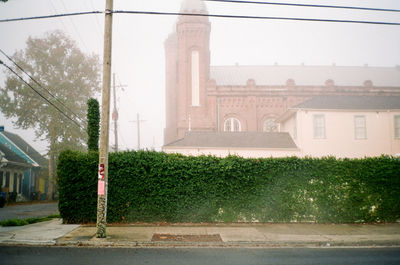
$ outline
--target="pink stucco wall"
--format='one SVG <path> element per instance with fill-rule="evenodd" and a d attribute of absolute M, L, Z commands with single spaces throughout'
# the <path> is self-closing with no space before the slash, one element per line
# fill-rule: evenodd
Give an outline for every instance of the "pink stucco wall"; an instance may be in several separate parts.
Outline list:
<path fill-rule="evenodd" d="M 301 150 L 299 155 L 317 157 L 330 155 L 338 157 L 360 158 L 363 157 L 379 156 L 383 154 L 388 155 L 395 155 L 400 153 L 400 139 L 395 139 L 394 130 L 394 115 L 400 115 L 400 111 L 338 111 L 326 110 L 322 111 L 310 110 L 298 110 L 296 116 L 292 116 L 281 124 L 281 130 L 290 133 Z M 323 139 L 315 139 L 314 134 L 313 115 L 322 114 L 325 116 L 325 125 L 326 137 Z M 366 124 L 366 139 L 355 139 L 355 133 L 354 116 L 357 115 L 365 116 Z M 296 122 L 297 128 L 297 137 L 293 137 L 294 122 Z"/>

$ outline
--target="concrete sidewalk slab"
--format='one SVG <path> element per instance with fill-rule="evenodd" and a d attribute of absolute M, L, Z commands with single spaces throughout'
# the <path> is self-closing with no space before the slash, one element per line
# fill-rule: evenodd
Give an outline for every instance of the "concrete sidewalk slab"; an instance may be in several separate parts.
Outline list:
<path fill-rule="evenodd" d="M 62 224 L 61 219 L 54 219 L 50 221 L 19 227 L 0 227 L 0 245 L 46 245 L 69 246 L 112 247 L 309 247 L 378 246 L 400 246 L 400 223 L 390 224 L 289 224 L 172 224 L 164 225 L 146 224 L 107 225 L 107 237 L 103 239 L 96 238 L 96 227 L 92 225 L 68 225 Z"/>
<path fill-rule="evenodd" d="M 79 225 L 68 225 L 62 224 L 62 219 L 51 219 L 53 220 L 23 226 L 7 227 L 0 227 L 0 244 L 15 244 L 38 245 L 52 245 L 56 244 L 56 240 L 61 237 L 79 227 Z"/>
<path fill-rule="evenodd" d="M 383 224 L 345 225 L 297 224 L 232 224 L 216 225 L 212 224 L 196 225 L 174 224 L 169 226 L 133 225 L 112 226 L 107 227 L 107 238 L 99 239 L 95 237 L 96 231 L 95 226 L 81 226 L 56 241 L 58 245 L 79 245 L 99 247 L 103 246 L 126 247 L 280 247 L 284 246 L 289 247 L 349 246 L 400 246 L 400 224 Z M 157 241 L 152 240 L 154 234 L 160 235 L 191 236 L 208 236 L 219 235 L 222 241 L 197 242 Z"/>

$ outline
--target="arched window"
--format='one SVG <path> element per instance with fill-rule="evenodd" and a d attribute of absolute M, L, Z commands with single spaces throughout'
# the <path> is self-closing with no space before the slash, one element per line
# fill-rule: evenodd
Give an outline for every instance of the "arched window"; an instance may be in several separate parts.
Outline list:
<path fill-rule="evenodd" d="M 241 125 L 239 120 L 235 118 L 229 118 L 225 120 L 224 125 L 224 131 L 227 132 L 237 132 L 241 131 Z"/>
<path fill-rule="evenodd" d="M 263 130 L 265 132 L 276 132 L 277 130 L 277 125 L 274 119 L 272 118 L 270 118 L 264 121 Z"/>

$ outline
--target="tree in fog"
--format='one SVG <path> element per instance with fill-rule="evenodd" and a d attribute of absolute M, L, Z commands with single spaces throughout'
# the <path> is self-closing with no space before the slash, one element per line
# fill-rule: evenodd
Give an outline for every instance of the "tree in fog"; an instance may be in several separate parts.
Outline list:
<path fill-rule="evenodd" d="M 99 90 L 100 71 L 98 57 L 94 55 L 86 55 L 77 47 L 76 43 L 61 31 L 54 31 L 46 34 L 41 38 L 28 37 L 25 50 L 19 50 L 12 57 L 15 62 L 54 96 L 57 100 L 31 80 L 27 82 L 73 119 L 79 122 L 75 114 L 82 120 L 85 118 L 87 107 L 87 100 Z M 55 164 L 59 150 L 66 148 L 83 149 L 86 141 L 87 133 L 41 98 L 28 86 L 8 70 L 4 88 L 0 92 L 0 109 L 7 118 L 16 118 L 14 125 L 24 129 L 31 128 L 35 130 L 36 137 L 49 142 L 49 187 L 47 197 L 51 196 L 54 190 L 54 180 Z M 14 70 L 23 77 L 23 73 L 15 66 Z M 64 108 L 60 102 L 72 110 L 74 114 Z"/>

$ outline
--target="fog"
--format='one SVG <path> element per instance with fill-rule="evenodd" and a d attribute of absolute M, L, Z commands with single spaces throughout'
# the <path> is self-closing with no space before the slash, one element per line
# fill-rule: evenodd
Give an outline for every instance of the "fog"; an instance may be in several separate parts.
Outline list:
<path fill-rule="evenodd" d="M 391 26 L 360 24 L 239 19 L 217 18 L 210 18 L 211 26 L 211 65 L 272 65 L 276 63 L 280 65 L 322 65 L 357 66 L 363 65 L 392 67 L 400 64 L 400 26 Z M 117 74 L 116 85 L 126 85 L 125 90 L 118 89 L 119 131 L 119 149 L 137 149 L 137 124 L 135 123 L 137 112 L 145 122 L 141 122 L 141 147 L 160 149 L 163 143 L 163 130 L 165 126 L 165 66 L 164 41 L 173 30 L 177 16 L 115 14 L 113 24 L 113 51 L 112 72 Z M 102 58 L 103 42 L 104 15 L 86 15 L 69 17 L 0 23 L 0 48 L 9 55 L 25 47 L 25 41 L 29 36 L 42 37 L 45 32 L 59 29 L 67 33 L 85 53 L 96 53 Z M 351 10 L 310 8 L 206 2 L 209 14 L 222 14 L 291 17 L 400 22 L 400 13 Z M 105 1 L 96 0 L 10 0 L 6 3 L 0 3 L 0 18 L 14 18 L 97 10 L 104 10 Z M 114 10 L 128 10 L 178 12 L 182 0 L 114 0 Z M 400 9 L 400 1 L 392 0 L 344 0 L 342 1 L 328 1 L 330 5 L 340 5 Z M 47 144 L 39 141 L 33 143 L 34 135 L 33 130 L 21 130 L 13 127 L 11 121 L 6 119 L 0 113 L 0 125 L 5 125 L 6 130 L 17 133 L 23 137 L 42 154 L 47 153 Z M 304 0 L 303 3 L 318 4 L 328 4 L 321 0 Z M 4 85 L 5 75 L 3 67 L 0 72 L 0 86 Z M 114 145 L 114 132 L 110 132 L 110 145 Z M 11 65 L 1 54 L 0 59 Z M 298 3 L 294 0 L 283 2 Z"/>

